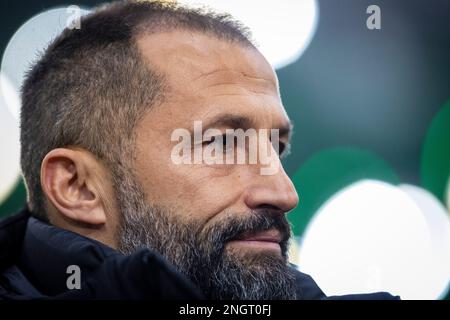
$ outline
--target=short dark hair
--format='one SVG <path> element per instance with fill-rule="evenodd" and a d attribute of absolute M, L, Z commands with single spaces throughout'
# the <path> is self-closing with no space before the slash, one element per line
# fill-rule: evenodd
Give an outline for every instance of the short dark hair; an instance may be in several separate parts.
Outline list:
<path fill-rule="evenodd" d="M 66 29 L 50 45 L 39 60 L 31 69 L 25 80 L 22 90 L 21 133 L 21 165 L 28 192 L 28 206 L 33 215 L 48 221 L 46 210 L 47 206 L 40 184 L 40 170 L 43 159 L 48 152 L 55 148 L 67 146 L 79 146 L 91 152 L 100 160 L 110 167 L 130 158 L 134 144 L 134 128 L 146 110 L 167 95 L 168 89 L 164 74 L 143 60 L 136 44 L 136 38 L 142 34 L 173 30 L 190 30 L 208 34 L 227 41 L 237 42 L 246 46 L 252 46 L 248 30 L 225 14 L 218 14 L 202 9 L 194 9 L 171 3 L 156 1 L 121 1 L 99 7 L 92 13 L 82 18 L 80 29 Z"/>

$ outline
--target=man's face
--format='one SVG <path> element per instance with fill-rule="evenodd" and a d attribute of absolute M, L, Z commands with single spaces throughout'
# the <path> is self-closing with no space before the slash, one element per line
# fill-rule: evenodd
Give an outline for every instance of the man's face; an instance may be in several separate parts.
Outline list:
<path fill-rule="evenodd" d="M 297 205 L 298 197 L 292 183 L 279 163 L 279 156 L 271 151 L 270 162 L 280 168 L 268 176 L 261 173 L 262 163 L 193 164 L 175 163 L 170 155 L 178 141 L 172 141 L 171 134 L 179 128 L 190 130 L 194 136 L 194 121 L 201 121 L 203 132 L 213 127 L 225 135 L 227 129 L 255 129 L 257 133 L 262 129 L 279 129 L 280 153 L 288 143 L 290 123 L 281 102 L 275 74 L 263 56 L 254 49 L 201 34 L 179 31 L 142 36 L 138 41 L 139 50 L 149 64 L 164 74 L 167 83 L 166 94 L 162 103 L 153 107 L 141 120 L 137 129 L 136 154 L 133 164 L 134 189 L 122 190 L 118 196 L 124 218 L 121 247 L 125 251 L 141 246 L 149 246 L 159 251 L 195 281 L 205 292 L 220 298 L 249 298 L 292 297 L 292 278 L 287 268 L 287 247 L 290 231 L 285 214 Z M 261 287 L 245 284 L 256 275 L 261 276 L 260 282 L 277 282 L 287 287 L 279 289 L 274 283 L 264 294 Z M 235 286 L 233 282 L 240 282 L 241 289 L 254 292 L 241 295 L 231 288 L 220 290 L 214 286 Z M 258 146 L 273 150 L 270 141 L 258 138 Z M 192 153 L 198 145 L 207 146 L 211 141 L 203 140 L 198 143 L 192 141 Z M 278 289 L 286 293 L 274 293 Z M 141 197 L 136 195 L 137 188 Z"/>

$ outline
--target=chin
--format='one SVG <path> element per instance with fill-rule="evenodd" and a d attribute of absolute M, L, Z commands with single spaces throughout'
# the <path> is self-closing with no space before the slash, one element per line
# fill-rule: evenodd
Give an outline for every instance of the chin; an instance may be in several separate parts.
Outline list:
<path fill-rule="evenodd" d="M 225 254 L 229 259 L 244 265 L 249 266 L 267 265 L 267 263 L 272 263 L 276 261 L 278 263 L 286 261 L 285 257 L 282 253 L 280 246 L 278 244 L 264 245 L 253 243 L 243 243 L 240 241 L 230 241 L 225 248 Z"/>

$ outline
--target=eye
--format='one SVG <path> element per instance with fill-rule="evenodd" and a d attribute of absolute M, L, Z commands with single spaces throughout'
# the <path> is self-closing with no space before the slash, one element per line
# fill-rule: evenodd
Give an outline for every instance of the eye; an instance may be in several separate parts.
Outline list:
<path fill-rule="evenodd" d="M 213 136 L 208 140 L 204 140 L 202 144 L 205 146 L 219 143 L 220 140 L 222 140 L 222 142 L 225 146 L 225 135 L 215 135 L 217 136 Z"/>
<path fill-rule="evenodd" d="M 216 148 L 220 146 L 217 144 L 221 144 L 223 152 L 231 151 L 228 149 L 232 149 L 234 144 L 231 142 L 235 139 L 234 135 L 230 134 L 222 134 L 224 135 L 219 135 L 213 136 L 208 140 L 203 141 L 203 146 L 211 145 L 216 143 Z"/>
<path fill-rule="evenodd" d="M 286 147 L 284 143 L 280 141 L 279 144 L 279 149 L 278 151 L 279 155 L 282 155 Z"/>

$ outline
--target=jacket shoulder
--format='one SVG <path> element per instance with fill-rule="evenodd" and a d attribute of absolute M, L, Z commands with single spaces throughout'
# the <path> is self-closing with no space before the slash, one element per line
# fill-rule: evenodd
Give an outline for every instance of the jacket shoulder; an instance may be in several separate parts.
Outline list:
<path fill-rule="evenodd" d="M 295 266 L 293 266 L 294 271 L 296 279 L 297 291 L 297 295 L 298 299 L 305 300 L 317 300 L 326 298 L 327 297 L 310 275 L 301 272 L 297 270 Z"/>
<path fill-rule="evenodd" d="M 20 251 L 24 236 L 29 216 L 30 216 L 28 210 L 24 210 L 14 215 L 0 221 L 0 270 L 2 270 L 15 262 L 15 260 L 20 253 Z"/>
<path fill-rule="evenodd" d="M 297 269 L 295 265 L 292 265 L 295 274 L 297 287 L 297 295 L 298 299 L 307 300 L 400 300 L 400 296 L 394 296 L 387 292 L 382 292 L 359 294 L 337 295 L 331 296 L 327 296 L 320 288 L 311 276 L 307 274 L 301 272 Z"/>
<path fill-rule="evenodd" d="M 394 296 L 387 292 L 377 292 L 375 293 L 358 294 L 354 294 L 335 296 L 330 296 L 325 299 L 327 300 L 400 300 L 400 296 Z"/>

